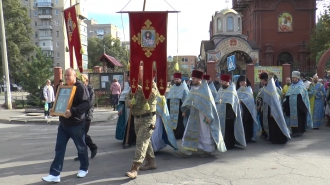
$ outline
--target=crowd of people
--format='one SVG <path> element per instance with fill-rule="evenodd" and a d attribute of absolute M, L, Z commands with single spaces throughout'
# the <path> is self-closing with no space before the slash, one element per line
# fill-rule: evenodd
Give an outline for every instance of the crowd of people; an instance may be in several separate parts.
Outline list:
<path fill-rule="evenodd" d="M 125 174 L 131 178 L 136 178 L 139 170 L 149 170 L 157 168 L 153 153 L 159 151 L 167 146 L 172 147 L 177 155 L 186 158 L 198 151 L 202 151 L 200 158 L 210 157 L 216 150 L 223 152 L 237 147 L 244 148 L 247 144 L 256 142 L 260 137 L 270 144 L 286 144 L 291 138 L 300 137 L 309 128 L 316 130 L 320 128 L 327 110 L 328 126 L 330 122 L 330 107 L 324 103 L 329 101 L 330 90 L 326 91 L 316 74 L 311 82 L 307 81 L 299 71 L 292 71 L 292 83 L 290 76 L 286 80 L 286 85 L 282 88 L 276 76 L 272 73 L 261 73 L 259 77 L 261 88 L 255 97 L 252 89 L 252 85 L 245 75 L 239 75 L 235 80 L 229 75 L 223 74 L 212 82 L 209 75 L 197 70 L 193 70 L 190 81 L 181 81 L 181 72 L 173 73 L 173 85 L 164 97 L 155 92 L 154 108 L 147 110 L 143 109 L 146 100 L 136 101 L 137 96 L 130 93 L 129 82 L 125 86 L 124 92 L 120 97 L 117 127 L 116 132 L 116 139 L 123 140 L 123 149 L 127 148 L 136 143 L 135 159 L 131 169 Z M 140 143 L 141 139 L 137 131 L 141 125 L 137 125 L 136 121 L 141 116 L 145 116 L 148 121 L 144 122 L 148 134 L 143 136 L 143 147 Z M 133 112 L 134 108 L 138 109 L 139 113 Z M 144 157 L 146 162 L 144 166 L 142 165 Z M 131 104 L 134 96 L 135 102 Z"/>
<path fill-rule="evenodd" d="M 138 171 L 157 169 L 154 153 L 160 151 L 167 146 L 171 147 L 178 156 L 187 158 L 196 152 L 201 151 L 200 158 L 210 157 L 216 151 L 225 152 L 237 147 L 244 148 L 250 143 L 257 142 L 259 136 L 271 144 L 285 144 L 293 137 L 301 137 L 308 127 L 318 131 L 326 114 L 330 126 L 330 109 L 329 105 L 330 93 L 319 80 L 315 74 L 311 82 L 307 81 L 304 75 L 297 71 L 293 71 L 290 77 L 286 78 L 286 85 L 282 88 L 274 74 L 262 72 L 259 76 L 261 87 L 255 98 L 252 89 L 252 85 L 246 76 L 242 75 L 233 80 L 230 75 L 224 74 L 213 81 L 201 71 L 193 70 L 189 84 L 181 80 L 183 75 L 179 72 L 173 73 L 174 83 L 165 96 L 160 95 L 155 82 L 148 100 L 144 98 L 141 83 L 138 85 L 136 93 L 132 94 L 129 82 L 125 82 L 123 91 L 115 80 L 110 89 L 117 95 L 112 97 L 113 108 L 118 111 L 118 118 L 116 128 L 115 139 L 122 141 L 123 149 L 135 146 L 135 152 L 131 168 L 126 172 L 126 176 L 133 179 L 137 177 Z M 66 145 L 69 139 L 73 139 L 78 151 L 78 157 L 74 159 L 80 161 L 80 170 L 76 177 L 85 177 L 88 173 L 88 156 L 87 147 L 91 149 L 91 158 L 95 157 L 98 149 L 87 133 L 92 119 L 94 96 L 93 89 L 88 84 L 88 78 L 86 74 L 82 81 L 76 80 L 76 75 L 73 69 L 66 69 L 65 74 L 66 83 L 77 86 L 72 107 L 64 116 L 60 116 L 60 123 L 56 143 L 56 154 L 48 176 L 41 178 L 46 182 L 60 182 L 60 173 L 62 169 Z M 143 72 L 143 67 L 140 65 L 138 82 L 142 82 Z M 156 71 L 152 73 L 154 79 Z"/>

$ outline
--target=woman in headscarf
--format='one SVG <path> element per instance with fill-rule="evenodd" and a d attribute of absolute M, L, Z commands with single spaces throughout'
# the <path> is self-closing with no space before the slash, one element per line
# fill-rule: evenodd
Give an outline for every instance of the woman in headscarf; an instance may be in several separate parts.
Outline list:
<path fill-rule="evenodd" d="M 256 106 L 254 100 L 252 88 L 251 89 L 251 84 L 247 78 L 243 75 L 240 75 L 237 80 L 237 84 L 236 88 L 238 96 L 240 100 L 241 110 L 242 114 L 242 118 L 244 129 L 246 142 L 255 142 L 256 140 L 256 132 L 258 127 L 257 116 Z"/>

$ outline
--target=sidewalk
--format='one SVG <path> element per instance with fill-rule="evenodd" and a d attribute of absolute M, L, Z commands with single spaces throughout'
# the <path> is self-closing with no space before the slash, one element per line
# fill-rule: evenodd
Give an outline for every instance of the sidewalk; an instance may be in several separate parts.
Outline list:
<path fill-rule="evenodd" d="M 44 114 L 42 109 L 17 109 L 9 110 L 2 108 L 0 108 L 0 123 L 15 124 L 59 124 L 59 118 L 57 117 L 53 117 L 46 119 L 44 118 Z M 95 109 L 94 110 L 94 117 L 92 123 L 101 123 L 116 124 L 117 116 L 117 111 L 113 111 L 113 109 L 103 108 L 97 108 Z"/>

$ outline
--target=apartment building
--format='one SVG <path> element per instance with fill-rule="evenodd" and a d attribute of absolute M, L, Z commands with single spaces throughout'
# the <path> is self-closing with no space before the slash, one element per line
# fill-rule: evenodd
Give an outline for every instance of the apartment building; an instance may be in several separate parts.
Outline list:
<path fill-rule="evenodd" d="M 181 67 L 185 69 L 186 69 L 191 72 L 194 69 L 195 65 L 195 61 L 197 57 L 193 55 L 180 55 L 178 56 L 173 56 L 173 60 L 174 62 L 177 61 L 181 63 Z"/>
<path fill-rule="evenodd" d="M 120 33 L 117 26 L 112 24 L 99 24 L 96 20 L 92 19 L 88 20 L 83 21 L 86 23 L 87 27 L 88 38 L 95 36 L 100 37 L 98 38 L 103 38 L 104 35 L 109 34 L 110 34 L 112 38 L 116 38 L 120 39 Z"/>
<path fill-rule="evenodd" d="M 22 0 L 23 5 L 27 6 L 29 10 L 29 14 L 31 21 L 31 25 L 33 32 L 33 41 L 36 46 L 40 47 L 43 52 L 47 57 L 51 58 L 55 67 L 62 67 L 63 70 L 70 67 L 69 53 L 65 51 L 68 44 L 66 28 L 64 19 L 63 10 L 75 4 L 79 3 L 76 8 L 79 19 L 82 20 L 87 18 L 87 13 L 85 4 L 86 0 Z M 83 60 L 83 69 L 87 69 L 88 63 L 87 38 L 87 24 L 82 21 L 79 21 L 80 36 L 83 49 L 84 49 Z M 74 68 L 78 68 L 76 62 L 74 62 Z"/>

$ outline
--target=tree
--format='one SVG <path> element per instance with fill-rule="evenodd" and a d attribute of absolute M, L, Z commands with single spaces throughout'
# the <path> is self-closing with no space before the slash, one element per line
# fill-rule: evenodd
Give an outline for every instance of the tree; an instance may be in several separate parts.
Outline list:
<path fill-rule="evenodd" d="M 175 68 L 174 70 L 174 67 L 177 61 L 176 60 L 172 62 L 170 62 L 168 69 L 168 74 L 170 80 L 172 76 L 175 72 L 177 72 Z M 182 63 L 180 62 L 178 62 L 179 67 L 179 71 L 183 74 L 188 74 L 190 77 L 191 72 L 187 69 L 182 67 Z"/>
<path fill-rule="evenodd" d="M 312 34 L 311 37 L 309 46 L 311 54 L 310 57 L 318 62 L 323 53 L 329 49 L 330 49 L 330 7 L 329 5 L 328 10 L 325 10 L 325 11 L 318 20 L 318 22 L 315 29 Z"/>
<path fill-rule="evenodd" d="M 19 76 L 30 56 L 33 52 L 35 48 L 34 44 L 32 42 L 31 38 L 32 32 L 31 25 L 31 21 L 28 15 L 28 9 L 22 5 L 21 0 L 3 0 L 3 10 L 5 22 L 5 26 L 6 36 L 8 61 L 10 74 L 11 79 L 18 81 Z M 1 69 L 0 71 L 1 77 L 3 72 L 1 64 Z M 2 57 L 0 52 L 0 60 L 2 64 Z"/>
<path fill-rule="evenodd" d="M 115 58 L 122 64 L 126 67 L 129 60 L 129 53 L 126 49 L 125 47 L 121 46 L 121 43 L 119 39 L 112 38 L 111 35 L 107 34 L 102 39 L 98 37 L 92 37 L 88 39 L 88 60 L 89 68 L 92 68 L 93 66 L 102 65 L 100 60 L 99 62 L 98 60 L 99 58 L 104 52 L 109 55 Z"/>
<path fill-rule="evenodd" d="M 37 96 L 40 91 L 38 87 L 42 87 L 45 85 L 45 81 L 51 77 L 53 76 L 53 72 L 52 67 L 53 67 L 53 63 L 51 59 L 45 57 L 41 50 L 42 49 L 38 49 L 37 48 L 35 57 L 31 57 L 31 61 L 27 62 L 26 62 L 24 70 L 22 71 L 21 72 L 19 78 L 24 79 L 23 82 L 23 88 L 33 96 Z"/>

